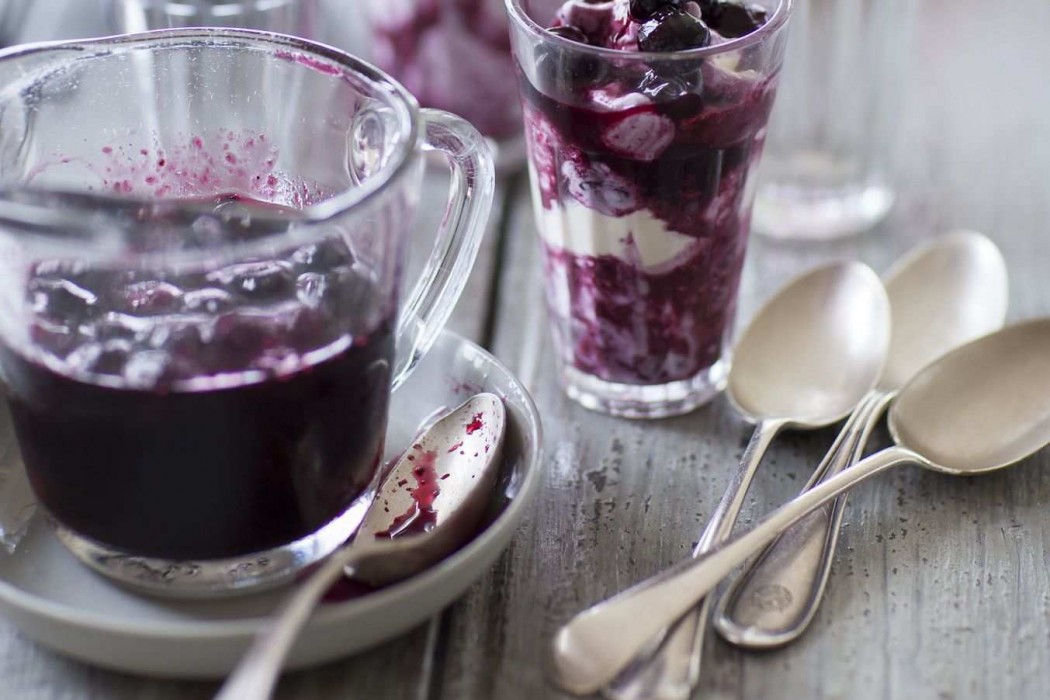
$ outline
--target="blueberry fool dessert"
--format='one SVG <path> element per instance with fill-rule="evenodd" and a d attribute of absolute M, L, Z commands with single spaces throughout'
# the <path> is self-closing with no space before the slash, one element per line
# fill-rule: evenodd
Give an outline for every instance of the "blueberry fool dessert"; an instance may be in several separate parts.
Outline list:
<path fill-rule="evenodd" d="M 548 31 L 566 41 L 545 41 L 536 49 L 531 70 L 522 69 L 526 133 L 536 216 L 543 243 L 548 303 L 563 360 L 581 373 L 608 382 L 631 385 L 662 385 L 714 375 L 730 328 L 745 250 L 751 195 L 749 174 L 761 151 L 767 119 L 772 106 L 782 49 L 779 42 L 736 42 L 720 52 L 683 53 L 726 44 L 759 30 L 771 17 L 764 8 L 720 0 L 614 0 L 602 2 L 571 0 L 558 9 Z M 623 54 L 591 51 L 587 47 L 614 49 Z"/>
<path fill-rule="evenodd" d="M 521 129 L 520 105 L 515 82 L 506 14 L 501 0 L 370 0 L 371 29 L 375 62 L 403 84 L 424 106 L 446 110 L 463 116 L 485 135 L 500 140 L 519 134 Z"/>

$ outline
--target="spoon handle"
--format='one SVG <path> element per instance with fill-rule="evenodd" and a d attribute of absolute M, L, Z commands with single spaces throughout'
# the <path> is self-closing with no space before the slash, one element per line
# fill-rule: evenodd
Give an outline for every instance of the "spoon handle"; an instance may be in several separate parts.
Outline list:
<path fill-rule="evenodd" d="M 778 509 L 752 530 L 701 556 L 678 564 L 651 579 L 578 614 L 555 634 L 552 646 L 551 680 L 567 691 L 578 694 L 593 693 L 612 681 L 653 638 L 687 612 L 735 568 L 799 519 L 862 480 L 896 465 L 910 462 L 928 464 L 926 460 L 914 452 L 898 447 L 891 447 L 867 458 L 854 467 L 831 478 Z"/>
<path fill-rule="evenodd" d="M 733 581 L 718 602 L 714 616 L 715 627 L 727 641 L 746 648 L 763 649 L 782 645 L 794 640 L 807 628 L 818 608 L 829 576 L 847 496 L 844 494 L 807 515 L 784 532 L 757 557 L 753 564 Z M 805 486 L 803 492 L 859 462 L 871 433 L 895 392 L 872 391 L 859 406 L 854 415 L 858 419 L 843 429 L 839 437 L 844 437 L 842 449 L 833 451 Z"/>
<path fill-rule="evenodd" d="M 696 609 L 668 630 L 662 630 L 659 634 L 657 651 L 648 656 L 644 655 L 625 670 L 601 693 L 612 700 L 637 700 L 654 697 L 669 698 L 688 697 L 699 675 L 700 654 L 710 610 L 707 598 Z M 762 420 L 757 423 L 740 463 L 694 549 L 692 556 L 697 557 L 725 540 L 730 535 L 762 458 L 774 438 L 786 424 L 784 420 Z"/>
<path fill-rule="evenodd" d="M 265 700 L 270 698 L 283 668 L 283 661 L 322 597 L 331 585 L 343 576 L 345 567 L 352 568 L 369 555 L 369 549 L 361 546 L 343 546 L 324 560 L 323 564 L 294 590 L 256 636 L 251 646 L 221 687 L 214 700 Z"/>

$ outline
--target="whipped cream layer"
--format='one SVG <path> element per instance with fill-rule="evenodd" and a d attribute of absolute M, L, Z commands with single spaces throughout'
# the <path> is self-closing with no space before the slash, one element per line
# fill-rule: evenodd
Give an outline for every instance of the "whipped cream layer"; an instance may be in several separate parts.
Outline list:
<path fill-rule="evenodd" d="M 548 246 L 579 256 L 613 256 L 653 273 L 661 273 L 676 262 L 693 256 L 703 241 L 669 230 L 665 223 L 644 208 L 617 216 L 611 216 L 583 205 L 570 198 L 566 198 L 550 207 L 544 207 L 538 189 L 537 178 L 530 165 L 530 177 L 536 222 L 541 237 Z"/>

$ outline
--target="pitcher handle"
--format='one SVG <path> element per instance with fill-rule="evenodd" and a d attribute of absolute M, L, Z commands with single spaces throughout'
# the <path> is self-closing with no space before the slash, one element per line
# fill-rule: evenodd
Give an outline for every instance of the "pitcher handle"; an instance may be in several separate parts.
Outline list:
<path fill-rule="evenodd" d="M 463 290 L 477 255 L 491 208 L 495 188 L 493 159 L 488 146 L 476 129 L 460 117 L 439 110 L 421 109 L 420 114 L 424 129 L 423 150 L 441 152 L 446 156 L 451 172 L 451 184 L 444 216 L 432 251 L 420 277 L 402 309 L 397 334 L 397 355 L 393 383 L 395 389 L 406 379 L 433 343 L 450 316 Z"/>

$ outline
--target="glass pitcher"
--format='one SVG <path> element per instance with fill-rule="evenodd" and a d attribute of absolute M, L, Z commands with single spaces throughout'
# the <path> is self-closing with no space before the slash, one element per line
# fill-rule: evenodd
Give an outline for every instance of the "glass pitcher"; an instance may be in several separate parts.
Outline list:
<path fill-rule="evenodd" d="M 474 260 L 493 194 L 493 162 L 479 134 L 459 117 L 420 108 L 401 86 L 372 66 L 339 51 L 294 38 L 242 30 L 212 28 L 162 31 L 105 39 L 16 47 L 0 54 L 0 372 L 30 483 L 63 543 L 86 564 L 124 583 L 156 593 L 187 596 L 220 594 L 280 584 L 351 536 L 371 500 L 383 450 L 389 395 L 433 342 L 460 294 Z M 405 250 L 418 200 L 425 150 L 444 153 L 454 173 L 448 207 L 429 262 L 402 305 L 400 293 Z"/>

